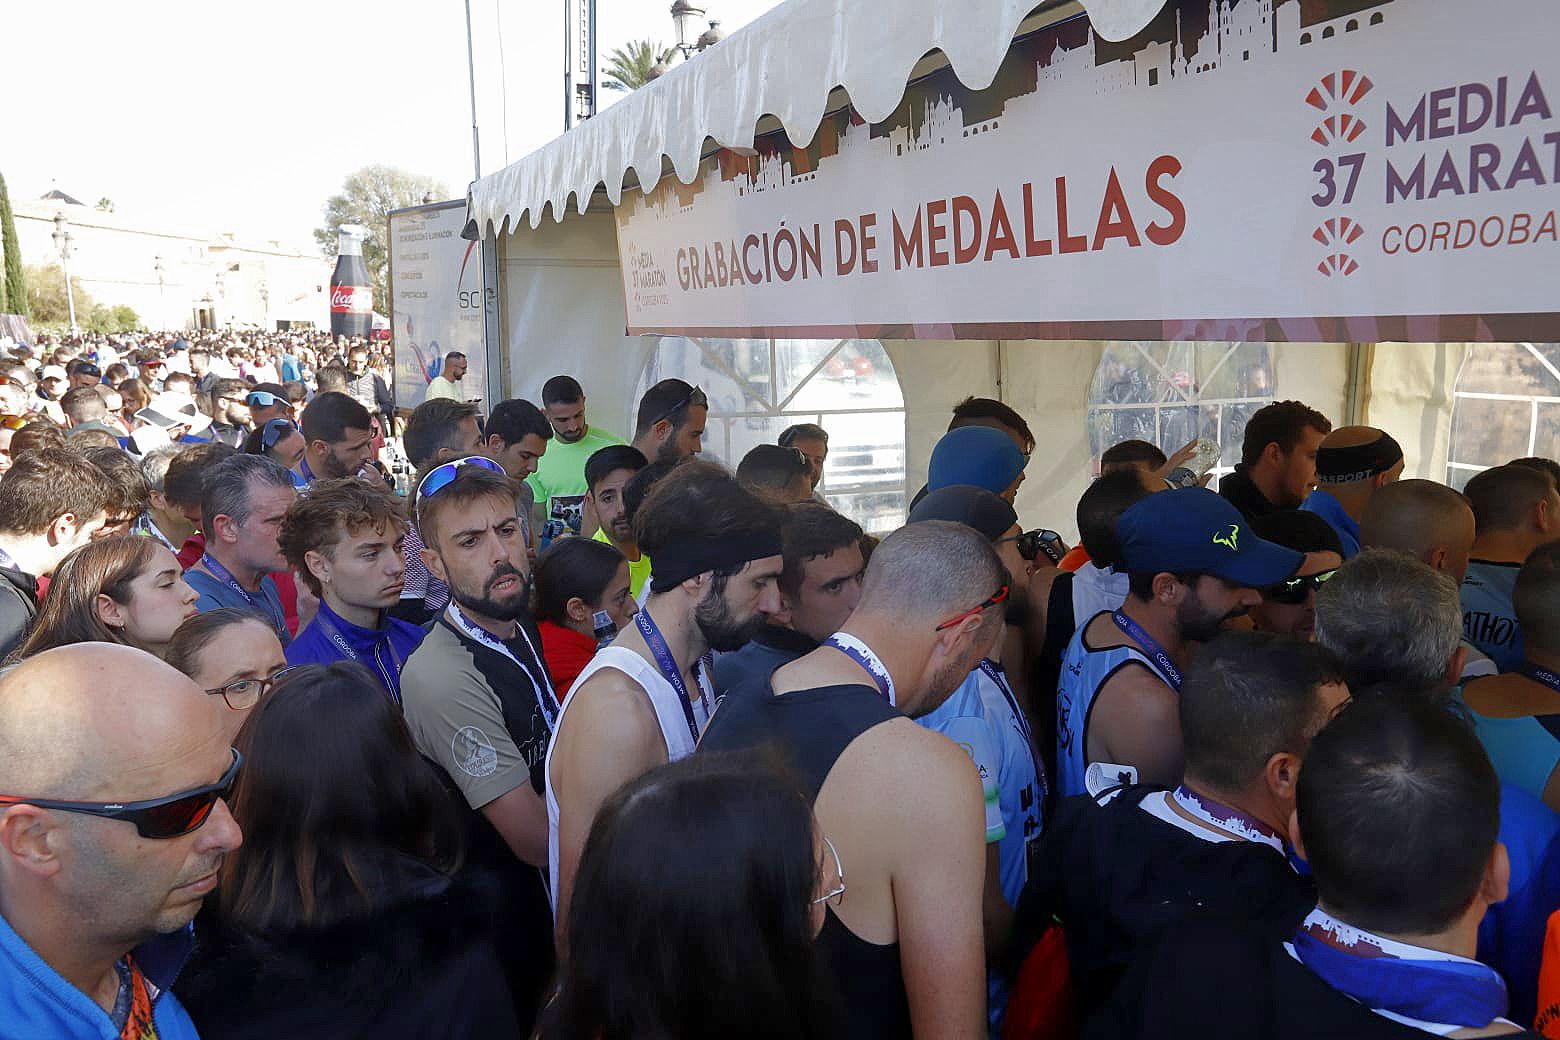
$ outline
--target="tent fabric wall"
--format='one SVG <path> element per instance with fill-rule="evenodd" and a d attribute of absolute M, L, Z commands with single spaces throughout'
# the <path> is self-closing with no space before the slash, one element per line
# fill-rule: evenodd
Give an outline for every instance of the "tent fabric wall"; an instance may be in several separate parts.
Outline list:
<path fill-rule="evenodd" d="M 1456 343 L 1423 344 L 1383 343 L 1375 345 L 1369 370 L 1370 385 L 1363 422 L 1390 432 L 1400 443 L 1405 453 L 1404 476 L 1444 481 L 1447 473 L 1453 397 L 1457 377 L 1469 345 Z"/>

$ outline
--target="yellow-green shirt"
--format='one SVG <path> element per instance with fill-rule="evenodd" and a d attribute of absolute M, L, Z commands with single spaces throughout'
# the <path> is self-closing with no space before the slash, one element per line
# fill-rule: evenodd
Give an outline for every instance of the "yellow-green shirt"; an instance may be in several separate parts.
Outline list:
<path fill-rule="evenodd" d="M 629 560 L 628 564 L 630 572 L 630 593 L 635 599 L 639 598 L 641 590 L 651 574 L 651 560 L 647 553 L 641 552 L 638 560 Z M 598 529 L 594 536 L 594 540 L 608 544 L 612 544 L 604 530 Z"/>

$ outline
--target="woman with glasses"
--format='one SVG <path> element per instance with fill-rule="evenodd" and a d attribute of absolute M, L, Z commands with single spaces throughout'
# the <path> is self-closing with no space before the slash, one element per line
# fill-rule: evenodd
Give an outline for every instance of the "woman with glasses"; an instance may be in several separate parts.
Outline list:
<path fill-rule="evenodd" d="M 42 600 L 37 623 L 17 653 L 20 660 L 70 643 L 103 642 L 127 644 L 164 658 L 178 627 L 195 615 L 197 594 L 182 578 L 182 569 L 172 553 L 157 540 L 131 536 L 117 536 L 88 544 L 68 555 L 53 572 L 49 592 Z"/>
<path fill-rule="evenodd" d="M 173 635 L 164 657 L 170 665 L 191 678 L 210 695 L 223 701 L 222 713 L 230 736 L 235 736 L 268 689 L 288 671 L 284 650 L 268 618 L 244 609 L 221 608 L 195 615 L 183 623 Z"/>
<path fill-rule="evenodd" d="M 576 876 L 564 932 L 567 953 L 559 995 L 543 1018 L 542 1040 L 648 1037 L 705 1038 L 816 1038 L 838 1036 L 832 982 L 822 971 L 814 940 L 824 924 L 826 905 L 837 905 L 845 893 L 844 867 L 801 793 L 765 759 L 745 754 L 700 753 L 643 774 L 605 803 L 592 824 Z"/>
<path fill-rule="evenodd" d="M 262 700 L 237 741 L 244 763 L 229 803 L 244 832 L 244 845 L 223 861 L 217 900 L 201 915 L 197 950 L 175 989 L 205 1040 L 383 1038 L 519 1040 L 521 1033 L 501 967 L 490 940 L 490 895 L 451 877 L 461 853 L 449 799 L 433 768 L 417 753 L 399 711 L 361 664 L 342 662 L 295 668 Z"/>
<path fill-rule="evenodd" d="M 1282 510 L 1257 518 L 1252 524 L 1254 532 L 1261 538 L 1308 554 L 1298 574 L 1275 586 L 1261 590 L 1262 602 L 1250 610 L 1252 625 L 1255 630 L 1290 636 L 1303 641 L 1315 641 L 1315 607 L 1317 590 L 1343 562 L 1341 541 L 1333 528 L 1317 514 L 1298 510 Z"/>

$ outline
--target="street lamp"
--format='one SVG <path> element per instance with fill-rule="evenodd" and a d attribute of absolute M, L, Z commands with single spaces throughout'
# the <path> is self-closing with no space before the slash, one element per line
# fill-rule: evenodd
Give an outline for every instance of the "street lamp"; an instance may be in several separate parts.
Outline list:
<path fill-rule="evenodd" d="M 269 301 L 270 295 L 268 283 L 262 279 L 257 288 L 258 294 L 262 303 L 262 328 L 267 328 L 269 325 Z"/>
<path fill-rule="evenodd" d="M 688 0 L 676 0 L 671 8 L 671 15 L 674 22 L 676 45 L 686 60 L 697 48 L 697 36 L 707 13 L 705 8 Z"/>
<path fill-rule="evenodd" d="M 154 270 L 157 276 L 159 287 L 159 322 L 166 322 L 165 278 L 166 270 L 162 257 L 159 255 L 154 257 Z"/>
<path fill-rule="evenodd" d="M 69 232 L 66 217 L 58 210 L 53 220 L 55 227 L 52 238 L 57 251 L 60 255 L 66 288 L 71 333 L 74 337 L 79 332 L 74 304 L 73 293 L 68 266 L 68 262 L 72 254 L 72 237 Z"/>

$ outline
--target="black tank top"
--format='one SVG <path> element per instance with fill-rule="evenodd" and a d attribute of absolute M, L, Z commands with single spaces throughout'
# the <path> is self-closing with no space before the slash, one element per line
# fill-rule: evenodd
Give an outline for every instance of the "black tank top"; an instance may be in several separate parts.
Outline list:
<path fill-rule="evenodd" d="M 700 743 L 700 751 L 733 751 L 767 746 L 779 752 L 811 802 L 815 800 L 832 767 L 850 743 L 867 730 L 901 715 L 874 688 L 862 685 L 832 686 L 774 696 L 767 681 L 736 689 L 724 699 Z M 844 1017 L 842 1035 L 857 1040 L 901 1040 L 912 1035 L 898 943 L 879 945 L 858 937 L 830 911 L 817 941 L 842 1001 Z"/>

